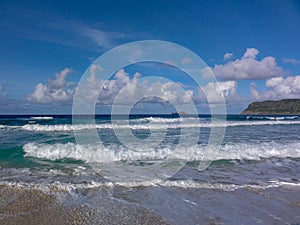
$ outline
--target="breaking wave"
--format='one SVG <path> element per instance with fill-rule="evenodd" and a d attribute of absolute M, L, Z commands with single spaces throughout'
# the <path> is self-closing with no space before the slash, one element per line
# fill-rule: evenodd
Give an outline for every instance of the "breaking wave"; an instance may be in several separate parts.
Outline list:
<path fill-rule="evenodd" d="M 38 116 L 36 117 L 31 117 L 31 119 L 36 120 L 51 120 L 55 118 L 48 116 Z"/>
<path fill-rule="evenodd" d="M 277 120 L 275 121 L 282 120 L 292 120 L 299 119 L 299 116 L 247 116 L 246 119 L 250 120 L 248 119 L 263 120 Z"/>
<path fill-rule="evenodd" d="M 199 118 L 194 117 L 190 117 L 180 118 L 182 117 L 176 118 L 169 118 L 153 117 L 148 117 L 146 118 L 132 119 L 129 121 L 136 122 L 144 122 L 161 123 L 175 123 L 182 122 L 188 120 L 193 120 L 195 121 Z"/>
<path fill-rule="evenodd" d="M 222 145 L 220 150 L 216 152 L 207 151 L 207 146 L 202 145 L 184 146 L 177 146 L 176 150 L 171 147 L 162 147 L 158 149 L 150 146 L 141 150 L 142 146 L 136 146 L 137 151 L 118 146 L 117 145 L 108 147 L 93 145 L 81 145 L 73 143 L 69 143 L 63 144 L 59 143 L 51 144 L 40 144 L 35 142 L 31 142 L 24 145 L 23 148 L 26 156 L 55 160 L 69 158 L 80 160 L 89 163 L 97 162 L 100 163 L 105 163 L 123 161 L 154 160 L 175 160 L 196 161 L 207 160 L 211 161 L 222 160 L 258 160 L 262 158 L 269 158 L 274 157 L 283 158 L 287 157 L 296 158 L 300 158 L 300 142 L 286 143 L 285 144 L 273 142 L 254 144 L 255 143 L 242 144 L 244 143 L 228 144 Z"/>
<path fill-rule="evenodd" d="M 65 124 L 49 125 L 31 124 L 27 124 L 21 127 L 23 130 L 48 132 L 55 131 L 76 131 L 94 129 L 124 129 L 141 130 L 145 129 L 156 130 L 175 129 L 182 128 L 207 128 L 222 127 L 245 126 L 251 126 L 274 125 L 300 125 L 300 121 L 275 121 L 272 120 L 268 121 L 238 121 L 240 122 L 226 121 L 228 122 L 223 121 L 212 123 L 207 122 L 191 123 L 186 122 L 184 123 L 161 123 L 157 124 L 153 123 L 141 124 L 112 124 L 108 123 L 102 124 Z"/>
<path fill-rule="evenodd" d="M 135 181 L 113 182 L 109 181 L 103 182 L 97 182 L 93 181 L 82 183 L 66 183 L 62 182 L 48 183 L 37 183 L 17 182 L 9 181 L 11 182 L 4 181 L 0 181 L 0 185 L 6 185 L 16 187 L 14 186 L 25 188 L 40 190 L 46 193 L 53 193 L 53 190 L 62 191 L 73 192 L 79 189 L 86 189 L 106 187 L 110 188 L 117 186 L 128 188 L 143 187 L 154 187 L 158 186 L 163 187 L 190 188 L 214 189 L 218 189 L 226 191 L 232 191 L 243 188 L 247 188 L 264 189 L 276 187 L 287 186 L 300 186 L 300 183 L 293 182 L 275 181 L 269 181 L 268 183 L 258 184 L 241 184 L 215 183 L 203 182 L 195 180 L 185 179 L 187 180 L 172 180 L 152 179 L 154 180 L 139 181 Z"/>

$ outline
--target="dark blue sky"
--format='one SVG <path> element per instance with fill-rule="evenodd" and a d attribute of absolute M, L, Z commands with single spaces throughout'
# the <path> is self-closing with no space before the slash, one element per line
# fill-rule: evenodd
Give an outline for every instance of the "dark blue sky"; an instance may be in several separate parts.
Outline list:
<path fill-rule="evenodd" d="M 215 73 L 220 82 L 228 103 L 229 112 L 237 113 L 241 110 L 251 101 L 265 99 L 295 98 L 300 96 L 300 43 L 300 1 L 270 0 L 248 1 L 96 1 L 9 1 L 1 0 L 0 8 L 0 113 L 71 113 L 69 105 L 73 94 L 63 99 L 46 96 L 54 92 L 65 91 L 75 87 L 83 73 L 94 60 L 105 52 L 119 45 L 134 41 L 152 39 L 174 42 L 187 48 L 199 55 Z M 125 69 L 131 79 L 136 71 L 142 75 L 150 72 L 148 67 L 139 66 Z M 51 86 L 51 81 L 64 77 L 60 87 L 55 86 L 41 93 L 42 88 Z M 162 76 L 172 76 L 172 70 L 160 69 Z M 66 75 L 62 75 L 65 68 L 70 68 Z M 38 92 L 37 88 L 38 84 L 44 85 Z M 158 72 L 152 68 L 153 74 Z"/>

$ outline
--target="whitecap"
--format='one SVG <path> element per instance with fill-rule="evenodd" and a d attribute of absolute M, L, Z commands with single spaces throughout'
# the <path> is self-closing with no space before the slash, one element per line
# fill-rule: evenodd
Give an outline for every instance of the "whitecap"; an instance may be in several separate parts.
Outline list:
<path fill-rule="evenodd" d="M 32 120 L 51 120 L 54 118 L 50 116 L 34 116 L 36 117 L 31 117 Z"/>
<path fill-rule="evenodd" d="M 30 131 L 40 131 L 44 132 L 59 131 L 76 131 L 94 129 L 121 129 L 144 130 L 160 130 L 171 129 L 186 128 L 184 129 L 193 128 L 204 128 L 225 127 L 248 126 L 278 125 L 300 125 L 300 121 L 282 120 L 283 121 L 271 120 L 267 121 L 240 121 L 236 122 L 232 121 L 219 121 L 211 123 L 212 122 L 195 122 L 173 123 L 163 123 L 155 124 L 157 123 L 139 124 L 116 124 L 105 123 L 103 124 L 65 124 L 51 125 L 29 124 L 22 126 L 22 129 Z"/>
<path fill-rule="evenodd" d="M 207 151 L 207 146 L 198 145 L 188 146 L 177 146 L 176 150 L 171 146 L 162 147 L 158 149 L 150 145 L 146 147 L 136 144 L 135 148 L 131 149 L 115 145 L 107 147 L 89 144 L 87 145 L 81 145 L 69 142 L 64 144 L 59 143 L 51 144 L 40 144 L 35 142 L 31 142 L 24 145 L 25 156 L 28 156 L 53 160 L 68 158 L 79 160 L 89 163 L 104 163 L 126 161 L 151 160 L 173 160 L 196 161 L 235 160 L 258 160 L 262 158 L 269 158 L 273 157 L 284 158 L 288 157 L 295 158 L 300 158 L 300 142 L 282 143 L 269 142 L 256 144 L 252 143 L 244 144 L 245 143 L 228 144 L 222 145 L 220 150 L 217 152 L 213 152 L 210 154 L 203 154 L 211 151 Z M 134 149 L 139 149 L 139 151 L 135 151 Z"/>

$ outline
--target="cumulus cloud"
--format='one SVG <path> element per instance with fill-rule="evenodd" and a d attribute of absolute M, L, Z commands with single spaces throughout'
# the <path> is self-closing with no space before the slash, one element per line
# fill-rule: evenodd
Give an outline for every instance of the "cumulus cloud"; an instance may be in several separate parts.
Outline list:
<path fill-rule="evenodd" d="M 145 96 L 157 96 L 164 100 L 164 101 L 176 103 L 180 103 L 184 104 L 185 103 L 189 103 L 193 100 L 194 92 L 191 90 L 184 90 L 182 89 L 180 84 L 172 82 L 166 82 L 164 83 L 158 80 L 158 81 L 153 84 L 145 90 Z"/>
<path fill-rule="evenodd" d="M 87 78 L 86 87 L 81 89 L 75 96 L 87 101 L 97 99 L 97 105 L 112 105 L 117 97 L 118 101 L 118 104 L 122 104 L 127 105 L 132 104 L 133 99 L 138 99 L 144 102 L 152 102 L 162 103 L 167 102 L 180 103 L 184 104 L 192 101 L 194 97 L 194 92 L 191 90 L 184 90 L 181 84 L 158 78 L 152 79 L 152 80 L 146 77 L 144 79 L 140 73 L 135 73 L 132 77 L 123 69 L 117 72 L 113 78 L 109 80 L 102 80 L 97 77 L 97 71 L 102 69 L 96 65 L 92 65 L 90 69 L 90 76 Z"/>
<path fill-rule="evenodd" d="M 2 86 L 0 84 L 0 92 L 2 90 Z"/>
<path fill-rule="evenodd" d="M 116 97 L 123 88 L 127 88 L 122 92 L 124 93 L 123 98 L 124 96 L 123 101 L 124 103 L 130 101 L 130 100 L 135 93 L 135 90 L 137 90 L 138 83 L 137 80 L 141 75 L 139 73 L 135 73 L 133 77 L 134 78 L 130 78 L 129 74 L 124 71 L 126 70 L 122 69 L 116 73 L 114 79 L 112 80 L 106 80 L 108 81 L 100 80 L 98 81 L 99 87 L 101 84 L 102 88 L 102 89 L 99 93 L 99 98 L 98 103 L 103 104 L 112 104 Z"/>
<path fill-rule="evenodd" d="M 259 93 L 256 88 L 256 85 L 253 81 L 250 85 L 250 89 L 251 95 L 254 99 L 258 99 L 259 97 Z"/>
<path fill-rule="evenodd" d="M 238 97 L 236 94 L 237 86 L 237 82 L 235 81 L 227 81 L 225 82 L 209 82 L 208 84 L 201 88 L 203 92 L 209 103 L 219 103 L 223 102 L 220 100 L 224 99 L 227 102 L 237 101 Z M 200 98 L 202 98 L 201 95 Z"/>
<path fill-rule="evenodd" d="M 138 97 L 143 100 L 147 102 L 164 102 L 183 103 L 187 103 L 192 100 L 193 96 L 193 91 L 191 90 L 184 91 L 179 84 L 169 81 L 165 82 L 160 80 L 159 79 L 152 83 L 148 82 L 147 78 L 142 79 L 139 83 L 138 78 L 142 76 L 137 72 L 131 80 L 128 75 L 122 70 L 116 74 L 116 83 L 111 83 L 118 86 L 119 89 L 122 85 L 125 89 L 127 99 L 130 99 L 134 97 Z M 126 102 L 125 98 L 123 102 Z"/>
<path fill-rule="evenodd" d="M 181 61 L 182 66 L 183 65 L 187 65 L 193 63 L 192 59 L 188 57 L 184 57 Z"/>
<path fill-rule="evenodd" d="M 294 64 L 300 64 L 300 60 L 299 60 L 292 58 L 283 58 L 283 62 L 285 63 Z"/>
<path fill-rule="evenodd" d="M 224 56 L 224 61 L 227 60 L 231 59 L 233 57 L 233 53 L 225 53 Z"/>
<path fill-rule="evenodd" d="M 259 61 L 256 57 L 259 53 L 258 49 L 252 48 L 248 48 L 244 54 L 241 58 L 234 61 L 230 61 L 225 64 L 221 65 L 216 65 L 212 68 L 217 77 L 222 80 L 257 80 L 283 76 L 285 74 L 281 67 L 277 66 L 276 58 L 270 56 L 266 57 Z"/>
<path fill-rule="evenodd" d="M 221 97 L 225 98 L 226 103 L 233 102 L 238 100 L 237 89 L 237 81 L 211 82 L 201 88 L 202 92 L 206 95 L 196 94 L 195 90 L 189 89 L 180 83 L 171 81 L 164 78 L 155 78 L 144 77 L 139 73 L 135 73 L 132 77 L 123 69 L 119 70 L 110 80 L 102 80 L 101 76 L 97 76 L 98 72 L 104 70 L 98 65 L 91 65 L 89 75 L 86 80 L 84 88 L 76 89 L 74 84 L 67 81 L 67 77 L 74 70 L 67 68 L 61 71 L 55 75 L 55 79 L 49 79 L 47 84 L 40 83 L 36 85 L 35 90 L 27 98 L 28 103 L 48 104 L 60 102 L 71 102 L 75 94 L 80 100 L 89 104 L 90 101 L 97 101 L 90 103 L 94 103 L 98 106 L 112 106 L 113 104 L 122 105 L 132 105 L 136 99 L 145 103 L 157 103 L 164 104 L 168 102 L 174 104 L 181 104 L 198 103 L 202 102 L 206 99 L 211 103 L 220 103 Z"/>
<path fill-rule="evenodd" d="M 256 57 L 259 53 L 259 51 L 257 49 L 253 48 L 247 48 L 246 52 L 244 53 L 243 58 L 256 58 Z"/>
<path fill-rule="evenodd" d="M 151 80 L 147 77 L 143 78 L 140 73 L 135 73 L 132 77 L 123 69 L 117 72 L 113 78 L 109 80 L 102 80 L 97 77 L 97 71 L 102 70 L 102 68 L 93 64 L 90 69 L 90 76 L 87 78 L 86 87 L 81 90 L 81 93 L 77 93 L 78 97 L 84 100 L 88 100 L 97 99 L 96 105 L 106 105 L 108 106 L 113 104 L 128 105 L 132 104 L 133 99 L 137 98 L 143 102 L 154 103 L 159 103 L 163 104 L 167 102 L 179 104 L 187 104 L 191 103 L 200 104 L 205 103 L 207 99 L 211 103 L 217 104 L 222 103 L 221 100 L 225 99 L 226 103 L 231 103 L 240 101 L 240 98 L 237 93 L 237 81 L 211 82 L 200 88 L 198 92 L 192 89 L 188 89 L 184 85 L 164 79 L 156 78 Z"/>
<path fill-rule="evenodd" d="M 27 98 L 27 102 L 28 101 L 32 103 L 45 104 L 55 102 L 65 102 L 73 98 L 74 92 L 74 83 L 66 81 L 66 77 L 71 73 L 74 71 L 70 68 L 66 68 L 61 71 L 60 72 L 55 74 L 56 79 L 54 80 L 49 79 L 47 84 L 44 84 L 40 83 L 36 85 L 34 92 L 30 94 Z"/>
<path fill-rule="evenodd" d="M 280 99 L 291 98 L 300 98 L 300 75 L 296 75 L 298 76 L 290 76 L 285 78 L 281 77 L 273 78 L 267 80 L 266 82 L 266 86 L 269 90 L 260 93 L 257 91 L 254 83 L 251 84 L 250 89 L 252 97 L 255 99 L 263 100 L 268 99 L 276 100 Z"/>

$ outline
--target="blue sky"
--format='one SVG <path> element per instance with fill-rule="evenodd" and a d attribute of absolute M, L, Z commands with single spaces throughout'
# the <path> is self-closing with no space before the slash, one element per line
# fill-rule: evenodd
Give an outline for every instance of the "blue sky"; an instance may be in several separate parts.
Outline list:
<path fill-rule="evenodd" d="M 0 6 L 0 114 L 8 114 L 37 113 L 35 114 L 71 113 L 72 100 L 75 88 L 84 72 L 94 60 L 105 52 L 121 44 L 142 40 L 162 40 L 176 43 L 189 49 L 201 57 L 216 75 L 219 82 L 219 91 L 225 95 L 228 113 L 238 113 L 252 101 L 268 99 L 300 98 L 300 1 L 271 0 L 249 1 L 109 1 L 85 1 L 9 1 L 1 0 Z M 185 75 L 179 71 L 165 67 L 140 65 L 123 68 L 122 79 L 128 75 L 130 83 L 137 71 L 142 77 L 151 74 L 172 77 L 181 81 Z M 186 78 L 185 88 L 193 92 L 193 100 L 198 104 L 196 89 Z M 108 112 L 108 108 L 99 102 L 98 113 Z M 204 88 L 210 91 L 216 90 L 216 86 L 212 84 Z M 161 108 L 157 105 L 156 111 L 161 113 Z M 140 112 L 147 111 L 146 105 Z M 165 113 L 169 112 L 164 105 Z"/>

